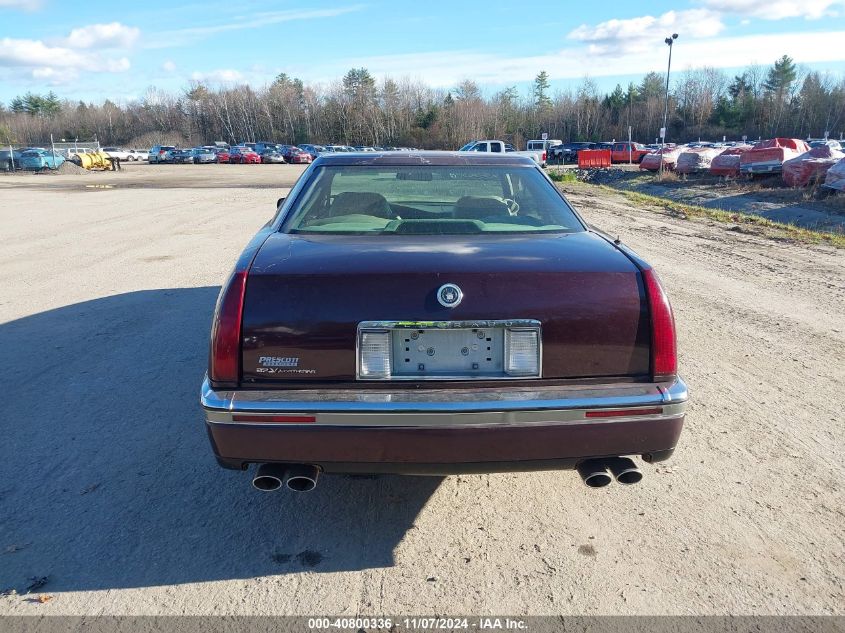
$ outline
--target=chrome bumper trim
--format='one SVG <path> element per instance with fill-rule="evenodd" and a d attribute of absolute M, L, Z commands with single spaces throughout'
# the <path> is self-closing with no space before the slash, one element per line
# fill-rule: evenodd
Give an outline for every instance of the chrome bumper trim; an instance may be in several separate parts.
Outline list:
<path fill-rule="evenodd" d="M 214 391 L 206 378 L 202 386 L 201 401 L 208 423 L 266 427 L 271 426 L 298 427 L 327 426 L 381 426 L 404 427 L 487 425 L 601 424 L 617 422 L 677 418 L 685 413 L 689 393 L 685 384 L 680 378 L 670 384 L 628 384 L 500 389 L 447 389 L 387 390 L 320 389 L 272 391 L 228 390 Z M 316 421 L 304 423 L 234 422 L 234 414 L 312 414 Z M 586 418 L 586 412 L 605 409 L 632 409 L 632 415 L 606 418 Z M 636 409 L 662 407 L 660 414 L 636 415 Z"/>

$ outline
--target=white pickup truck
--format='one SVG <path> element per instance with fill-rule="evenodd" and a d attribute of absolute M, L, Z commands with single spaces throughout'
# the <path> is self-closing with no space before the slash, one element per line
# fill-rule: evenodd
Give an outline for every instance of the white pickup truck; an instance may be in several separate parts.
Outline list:
<path fill-rule="evenodd" d="M 517 151 L 513 145 L 499 140 L 478 140 L 467 143 L 457 151 L 464 152 L 513 153 L 527 156 L 531 158 L 542 167 L 546 167 L 546 152 L 541 150 L 539 151 Z"/>

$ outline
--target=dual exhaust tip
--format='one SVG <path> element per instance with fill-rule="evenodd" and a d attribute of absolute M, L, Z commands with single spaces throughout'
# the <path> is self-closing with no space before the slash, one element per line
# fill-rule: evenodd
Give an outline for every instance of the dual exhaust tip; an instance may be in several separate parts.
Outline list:
<path fill-rule="evenodd" d="M 619 483 L 625 485 L 636 484 L 642 480 L 643 475 L 633 460 L 627 457 L 615 457 L 603 459 L 590 459 L 578 464 L 577 470 L 583 481 L 588 487 L 597 488 L 607 486 L 614 479 Z"/>
<path fill-rule="evenodd" d="M 258 466 L 252 483 L 255 488 L 262 491 L 275 491 L 284 486 L 291 490 L 299 492 L 308 492 L 316 487 L 320 471 L 317 466 L 304 464 L 291 464 L 263 463 Z M 609 485 L 613 479 L 624 485 L 636 484 L 642 480 L 642 473 L 633 460 L 627 457 L 613 457 L 611 458 L 586 460 L 578 464 L 577 471 L 586 485 L 592 488 L 599 488 Z"/>
<path fill-rule="evenodd" d="M 253 478 L 252 483 L 255 488 L 262 491 L 277 491 L 284 485 L 291 490 L 299 492 L 307 492 L 313 490 L 316 486 L 320 472 L 318 466 L 302 464 L 290 464 L 264 463 L 259 465 Z"/>

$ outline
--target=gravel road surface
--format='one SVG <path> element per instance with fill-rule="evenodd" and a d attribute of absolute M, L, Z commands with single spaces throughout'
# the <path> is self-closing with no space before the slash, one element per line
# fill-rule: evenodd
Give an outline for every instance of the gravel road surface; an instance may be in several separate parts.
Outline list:
<path fill-rule="evenodd" d="M 274 213 L 275 203 L 302 170 L 292 166 L 150 166 L 138 163 L 117 174 L 0 176 L 0 344 L 5 387 L 0 468 L 0 589 L 18 592 L 0 597 L 0 614 L 652 614 L 845 614 L 845 454 L 845 252 L 780 242 L 729 230 L 725 225 L 675 219 L 583 185 L 572 185 L 569 196 L 589 221 L 627 243 L 657 267 L 676 309 L 682 372 L 694 394 L 681 444 L 672 461 L 646 468 L 641 485 L 587 489 L 572 471 L 427 478 L 397 477 L 367 478 L 327 477 L 309 494 L 255 492 L 248 474 L 220 470 L 211 456 L 198 403 L 210 318 L 219 285 L 246 241 Z"/>

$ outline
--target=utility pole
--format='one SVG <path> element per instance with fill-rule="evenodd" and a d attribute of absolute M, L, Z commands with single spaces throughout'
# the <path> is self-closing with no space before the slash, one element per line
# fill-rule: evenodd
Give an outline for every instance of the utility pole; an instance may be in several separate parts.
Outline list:
<path fill-rule="evenodd" d="M 663 121 L 663 126 L 661 129 L 661 149 L 659 169 L 660 178 L 662 181 L 663 173 L 663 156 L 665 152 L 665 140 L 667 129 L 669 98 L 669 89 L 671 66 L 672 50 L 674 41 L 678 38 L 678 34 L 674 33 L 663 41 L 669 46 L 669 55 L 667 71 L 665 103 Z"/>

